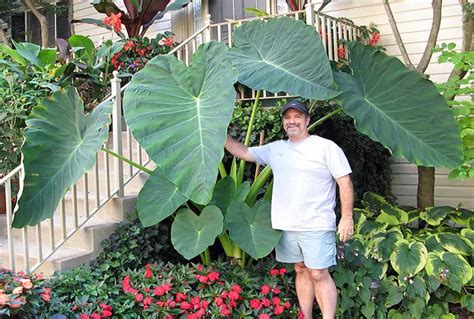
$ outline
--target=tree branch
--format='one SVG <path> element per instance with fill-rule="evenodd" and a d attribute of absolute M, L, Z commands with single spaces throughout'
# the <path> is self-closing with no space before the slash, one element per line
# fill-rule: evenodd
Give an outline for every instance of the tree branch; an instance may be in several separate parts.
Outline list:
<path fill-rule="evenodd" d="M 442 0 L 432 0 L 433 15 L 432 24 L 430 34 L 422 57 L 419 63 L 416 68 L 416 69 L 420 74 L 424 74 L 430 62 L 432 55 L 432 50 L 436 45 L 439 31 L 441 22 L 441 18 Z"/>
<path fill-rule="evenodd" d="M 461 48 L 461 51 L 465 52 L 469 52 L 474 48 L 472 43 L 473 37 L 472 33 L 473 33 L 474 22 L 472 18 L 474 13 L 470 11 L 470 6 L 468 0 L 459 0 L 459 4 L 461 5 L 463 14 L 463 22 L 462 24 L 463 36 Z M 462 79 L 467 74 L 467 70 L 456 70 L 454 67 L 448 78 L 448 83 L 452 79 L 456 77 Z M 454 100 L 455 95 L 450 96 L 446 96 L 446 100 Z"/>
<path fill-rule="evenodd" d="M 414 65 L 412 63 L 406 50 L 402 39 L 399 31 L 388 0 L 382 0 L 388 19 L 397 44 L 401 53 L 406 66 L 411 69 L 415 69 Z"/>
<path fill-rule="evenodd" d="M 39 11 L 35 4 L 34 0 L 21 0 L 22 3 L 31 10 L 33 14 L 38 20 L 40 25 L 41 35 L 41 45 L 43 48 L 47 48 L 49 43 L 48 25 L 46 17 Z"/>

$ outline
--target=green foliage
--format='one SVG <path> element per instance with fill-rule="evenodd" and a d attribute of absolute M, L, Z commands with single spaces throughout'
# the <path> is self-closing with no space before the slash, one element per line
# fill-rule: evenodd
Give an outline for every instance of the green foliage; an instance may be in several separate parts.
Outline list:
<path fill-rule="evenodd" d="M 473 291 L 472 280 L 472 270 L 474 242 L 469 239 L 469 220 L 473 212 L 444 207 L 436 207 L 421 211 L 404 211 L 401 207 L 393 206 L 381 197 L 367 192 L 364 197 L 362 209 L 356 209 L 356 234 L 353 242 L 359 243 L 361 254 L 372 261 L 377 261 L 379 267 L 386 270 L 386 275 L 381 277 L 383 290 L 387 294 L 384 301 L 389 317 L 396 318 L 402 316 L 429 317 L 439 313 L 448 316 L 448 305 L 467 308 Z M 389 218 L 379 219 L 388 212 L 399 212 Z M 418 216 L 422 219 L 416 222 L 412 216 Z"/>
<path fill-rule="evenodd" d="M 474 61 L 474 51 L 462 52 L 457 51 L 454 43 L 444 43 L 436 47 L 435 52 L 442 52 L 438 59 L 438 63 L 452 63 L 454 68 L 453 71 L 454 76 L 450 76 L 449 80 L 444 83 L 437 84 L 439 91 L 447 100 L 456 118 L 460 131 L 463 147 L 463 163 L 452 171 L 449 176 L 451 178 L 459 178 L 461 179 L 474 177 L 474 81 L 474 75 L 473 71 Z"/>
<path fill-rule="evenodd" d="M 106 275 L 106 281 L 114 281 L 121 272 L 127 269 L 134 269 L 148 263 L 159 262 L 170 262 L 174 263 L 183 262 L 184 260 L 172 247 L 170 236 L 170 221 L 166 220 L 159 224 L 149 227 L 144 227 L 139 220 L 128 220 L 117 224 L 117 229 L 109 238 L 102 243 L 103 250 L 95 260 L 91 262 L 91 266 Z"/>
<path fill-rule="evenodd" d="M 422 77 L 416 71 L 407 69 L 397 58 L 388 56 L 384 53 L 372 47 L 363 45 L 357 42 L 353 42 L 349 44 L 351 74 L 338 71 L 334 74 L 336 83 L 343 93 L 336 98 L 345 112 L 355 119 L 355 124 L 358 130 L 390 149 L 394 156 L 403 157 L 416 165 L 447 167 L 457 167 L 462 159 L 461 143 L 458 130 L 452 114 L 446 102 L 439 94 L 432 82 Z M 420 131 L 420 127 L 427 128 L 426 121 L 427 117 L 435 124 L 426 129 Z M 442 135 L 443 139 L 438 138 Z"/>

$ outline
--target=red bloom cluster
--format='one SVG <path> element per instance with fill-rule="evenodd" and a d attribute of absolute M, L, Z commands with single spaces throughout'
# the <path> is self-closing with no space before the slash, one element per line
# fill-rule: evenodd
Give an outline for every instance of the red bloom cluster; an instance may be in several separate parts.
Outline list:
<path fill-rule="evenodd" d="M 82 309 L 82 312 L 78 315 L 82 319 L 98 319 L 109 318 L 113 316 L 113 310 L 112 306 L 102 303 L 100 305 L 100 309 L 97 313 L 97 311 L 93 311 L 90 315 L 86 313 L 85 313 L 83 308 L 91 308 L 91 307 L 95 308 L 97 306 L 96 305 L 89 303 L 87 304 L 81 304 L 79 308 L 77 305 L 73 306 L 71 310 L 74 312 L 80 311 L 78 310 Z"/>
<path fill-rule="evenodd" d="M 372 35 L 372 38 L 368 39 L 368 44 L 372 46 L 375 46 L 379 40 L 380 38 L 380 34 L 378 32 L 374 32 Z"/>
<path fill-rule="evenodd" d="M 110 13 L 110 15 L 105 18 L 104 17 L 103 23 L 110 26 L 111 27 L 117 32 L 119 32 L 121 29 L 121 23 L 122 25 L 121 18 L 122 14 L 120 11 L 118 14 Z"/>
<path fill-rule="evenodd" d="M 269 275 L 272 276 L 282 276 L 287 273 L 287 269 L 286 268 L 276 269 L 277 268 L 269 270 Z"/>

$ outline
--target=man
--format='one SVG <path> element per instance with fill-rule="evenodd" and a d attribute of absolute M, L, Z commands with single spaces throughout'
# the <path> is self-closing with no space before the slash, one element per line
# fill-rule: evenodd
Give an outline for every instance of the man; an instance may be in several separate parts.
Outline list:
<path fill-rule="evenodd" d="M 336 286 L 328 270 L 329 267 L 336 264 L 336 246 L 335 242 L 336 218 L 334 211 L 335 203 L 336 183 L 338 184 L 341 204 L 341 217 L 337 230 L 340 239 L 346 242 L 353 234 L 353 190 L 350 178 L 351 169 L 343 152 L 336 144 L 329 140 L 309 134 L 307 128 L 310 121 L 308 110 L 305 104 L 295 100 L 282 106 L 281 111 L 284 129 L 288 137 L 287 141 L 281 140 L 262 146 L 249 148 L 228 136 L 225 147 L 233 155 L 247 161 L 271 166 L 274 177 L 271 211 L 272 227 L 283 231 L 281 239 L 276 248 L 276 259 L 281 262 L 294 264 L 296 275 L 296 290 L 301 311 L 306 319 L 312 318 L 312 308 L 315 297 L 324 319 L 335 317 L 337 298 Z"/>

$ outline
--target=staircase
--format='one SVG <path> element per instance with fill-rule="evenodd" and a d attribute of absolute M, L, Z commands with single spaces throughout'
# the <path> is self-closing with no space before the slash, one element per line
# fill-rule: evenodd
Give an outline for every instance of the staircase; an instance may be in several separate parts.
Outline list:
<path fill-rule="evenodd" d="M 69 269 L 88 262 L 99 254 L 101 241 L 113 233 L 116 224 L 124 219 L 128 213 L 133 213 L 135 209 L 136 196 L 146 179 L 146 174 L 142 173 L 105 152 L 101 150 L 97 155 L 96 165 L 68 190 L 51 219 L 46 220 L 35 226 L 16 229 L 9 228 L 12 220 L 12 188 L 16 180 L 22 180 L 23 168 L 19 166 L 0 180 L 0 184 L 5 186 L 5 197 L 7 205 L 7 213 L 0 216 L 0 265 L 17 271 L 40 272 L 49 275 L 58 270 Z M 303 20 L 308 24 L 314 26 L 319 32 L 330 60 L 339 61 L 338 48 L 345 45 L 339 40 L 363 40 L 361 29 L 351 23 L 334 18 L 315 11 L 315 4 L 309 3 L 304 10 L 290 12 L 276 16 L 288 16 L 297 20 Z M 121 87 L 116 71 L 111 81 L 112 93 L 108 99 L 113 101 L 112 125 L 113 129 L 104 147 L 152 169 L 154 164 L 150 162 L 144 150 L 139 146 L 123 123 L 121 107 L 121 94 L 125 87 Z M 189 65 L 192 55 L 202 43 L 212 40 L 219 41 L 231 46 L 233 30 L 247 21 L 266 18 L 261 17 L 215 24 L 211 24 L 209 15 L 205 26 L 170 52 Z M 239 94 L 239 100 L 249 100 L 255 98 L 255 90 L 242 90 Z M 261 99 L 269 99 L 287 97 L 285 95 L 263 91 Z"/>

